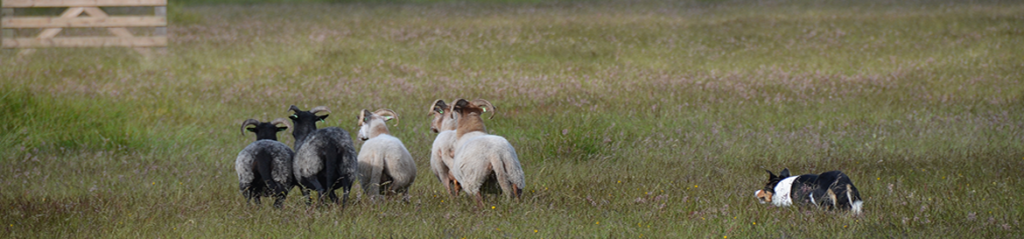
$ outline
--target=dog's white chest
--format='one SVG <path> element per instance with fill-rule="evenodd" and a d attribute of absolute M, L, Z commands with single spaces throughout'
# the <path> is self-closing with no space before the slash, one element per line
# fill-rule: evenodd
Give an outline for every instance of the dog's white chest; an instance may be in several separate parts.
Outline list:
<path fill-rule="evenodd" d="M 790 193 L 791 195 L 792 184 L 794 183 L 798 176 L 792 176 L 784 179 L 779 182 L 774 189 L 775 192 L 772 196 L 772 204 L 776 206 L 791 206 L 793 203 Z"/>

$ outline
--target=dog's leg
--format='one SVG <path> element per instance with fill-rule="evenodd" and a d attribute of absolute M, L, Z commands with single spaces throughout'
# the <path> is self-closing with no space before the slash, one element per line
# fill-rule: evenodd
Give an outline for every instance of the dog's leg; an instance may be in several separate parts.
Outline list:
<path fill-rule="evenodd" d="M 837 207 L 837 196 L 831 188 L 827 191 L 827 194 L 830 200 L 831 205 L 831 209 L 836 209 Z"/>

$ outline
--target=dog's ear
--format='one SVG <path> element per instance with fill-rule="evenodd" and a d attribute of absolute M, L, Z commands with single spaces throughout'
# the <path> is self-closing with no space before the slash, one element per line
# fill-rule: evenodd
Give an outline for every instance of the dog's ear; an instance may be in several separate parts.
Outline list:
<path fill-rule="evenodd" d="M 783 168 L 785 169 L 781 171 L 779 175 L 780 178 L 786 178 L 790 177 L 790 173 L 788 169 L 789 168 Z"/>
<path fill-rule="evenodd" d="M 769 174 L 769 181 L 776 178 L 778 177 L 772 172 L 768 170 L 764 170 Z"/>

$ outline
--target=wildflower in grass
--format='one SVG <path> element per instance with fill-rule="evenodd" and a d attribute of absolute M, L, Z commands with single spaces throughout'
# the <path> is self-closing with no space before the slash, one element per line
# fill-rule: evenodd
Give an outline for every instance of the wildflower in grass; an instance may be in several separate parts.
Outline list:
<path fill-rule="evenodd" d="M 492 206 L 492 210 L 496 208 L 495 206 Z"/>
<path fill-rule="evenodd" d="M 599 221 L 597 221 L 596 220 L 595 225 L 599 224 Z"/>
<path fill-rule="evenodd" d="M 756 222 L 752 222 L 753 225 L 756 225 Z"/>
<path fill-rule="evenodd" d="M 695 185 L 694 188 L 698 188 L 698 185 Z"/>
<path fill-rule="evenodd" d="M 534 232 L 537 233 L 539 231 L 535 229 Z"/>

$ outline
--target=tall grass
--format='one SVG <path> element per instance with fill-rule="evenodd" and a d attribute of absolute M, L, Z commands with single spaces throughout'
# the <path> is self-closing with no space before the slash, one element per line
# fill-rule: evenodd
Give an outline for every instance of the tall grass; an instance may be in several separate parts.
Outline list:
<path fill-rule="evenodd" d="M 145 59 L 126 49 L 43 49 L 23 58 L 8 50 L 0 53 L 0 215 L 1 237 L 547 237 L 701 237 L 705 238 L 786 237 L 1015 237 L 1022 227 L 1020 168 L 1024 167 L 1024 85 L 1020 84 L 1024 67 L 1024 4 L 998 1 L 949 2 L 933 1 L 562 1 L 550 3 L 437 2 L 208 5 L 179 5 L 171 8 L 168 54 Z M 369 203 L 356 188 L 356 202 L 348 207 L 307 208 L 294 189 L 283 210 L 246 206 L 233 173 L 233 158 L 253 137 L 238 133 L 239 122 L 247 118 L 266 120 L 285 116 L 291 103 L 304 108 L 325 104 L 334 112 L 322 125 L 354 130 L 357 110 L 387 107 L 401 114 L 401 125 L 391 129 L 417 159 L 418 179 L 411 189 L 412 200 Z M 427 104 L 435 99 L 484 98 L 498 105 L 498 116 L 486 122 L 491 133 L 505 136 L 515 146 L 527 176 L 527 187 L 521 203 L 490 196 L 478 211 L 467 197 L 448 198 L 429 170 L 428 151 L 434 135 L 428 129 Z M 757 204 L 751 192 L 764 186 L 766 168 L 776 172 L 787 167 L 796 174 L 841 170 L 850 175 L 866 200 L 863 217 L 806 208 L 780 208 Z M 283 133 L 278 137 L 290 145 L 293 138 Z"/>

